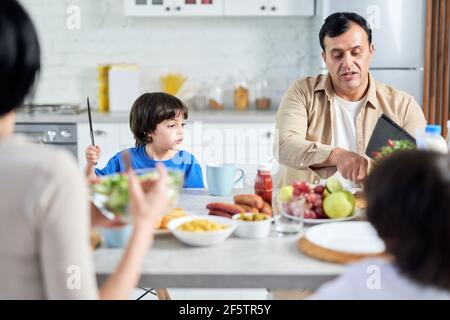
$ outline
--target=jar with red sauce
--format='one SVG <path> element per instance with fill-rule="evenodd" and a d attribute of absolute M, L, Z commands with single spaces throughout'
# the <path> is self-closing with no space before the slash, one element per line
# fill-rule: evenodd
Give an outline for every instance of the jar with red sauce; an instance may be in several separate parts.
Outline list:
<path fill-rule="evenodd" d="M 273 185 L 271 173 L 272 168 L 271 164 L 261 164 L 258 166 L 258 170 L 255 182 L 255 194 L 261 196 L 266 203 L 272 204 L 272 193 Z"/>

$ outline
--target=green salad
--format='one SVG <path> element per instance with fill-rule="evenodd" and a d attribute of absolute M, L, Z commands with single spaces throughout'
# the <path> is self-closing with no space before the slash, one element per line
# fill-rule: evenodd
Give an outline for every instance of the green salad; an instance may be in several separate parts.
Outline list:
<path fill-rule="evenodd" d="M 128 178 L 126 174 L 115 174 L 117 175 L 107 176 L 101 179 L 99 183 L 95 184 L 92 188 L 94 196 L 98 195 L 102 196 L 102 201 L 94 201 L 95 204 L 117 215 L 127 215 L 127 208 L 129 200 L 128 191 Z M 180 191 L 183 185 L 184 177 L 183 172 L 176 170 L 169 170 L 168 173 L 169 193 L 169 197 L 172 205 L 175 205 Z M 156 180 L 160 176 L 156 170 L 154 171 L 148 172 L 138 176 L 142 183 L 148 180 Z"/>

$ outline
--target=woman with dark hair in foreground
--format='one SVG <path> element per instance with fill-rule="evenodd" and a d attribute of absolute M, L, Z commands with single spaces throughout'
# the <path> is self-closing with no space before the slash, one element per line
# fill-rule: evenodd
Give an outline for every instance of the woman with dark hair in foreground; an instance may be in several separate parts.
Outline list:
<path fill-rule="evenodd" d="M 166 170 L 159 166 L 161 178 L 148 193 L 144 193 L 135 175 L 129 171 L 131 211 L 133 215 L 133 231 L 123 257 L 114 274 L 97 290 L 89 240 L 89 219 L 88 196 L 84 182 L 73 158 L 67 153 L 44 146 L 27 143 L 23 138 L 14 135 L 15 108 L 21 104 L 33 85 L 40 68 L 40 49 L 35 29 L 28 15 L 15 0 L 0 0 L 0 214 L 0 299 L 122 299 L 127 299 L 137 284 L 143 260 L 153 240 L 153 226 L 156 220 L 165 210 L 168 202 L 167 195 Z"/>
<path fill-rule="evenodd" d="M 382 161 L 369 175 L 365 185 L 367 201 L 367 216 L 386 246 L 386 251 L 393 256 L 393 261 L 368 260 L 352 265 L 337 279 L 325 285 L 311 298 L 316 299 L 450 299 L 450 160 L 448 156 L 421 151 L 407 151 L 394 154 Z"/>

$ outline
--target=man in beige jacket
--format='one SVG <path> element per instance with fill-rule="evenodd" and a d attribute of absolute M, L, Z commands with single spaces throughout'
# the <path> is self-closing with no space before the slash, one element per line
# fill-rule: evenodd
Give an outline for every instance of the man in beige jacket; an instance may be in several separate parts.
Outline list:
<path fill-rule="evenodd" d="M 422 110 L 411 95 L 375 81 L 369 73 L 369 68 L 374 52 L 371 30 L 366 20 L 355 13 L 335 13 L 328 17 L 322 27 L 319 36 L 322 49 L 322 57 L 328 69 L 328 74 L 310 77 L 295 81 L 285 94 L 281 102 L 276 118 L 279 142 L 275 147 L 275 157 L 285 168 L 279 185 L 286 185 L 295 180 L 305 180 L 315 183 L 334 174 L 350 184 L 357 184 L 364 180 L 368 172 L 370 160 L 364 153 L 378 118 L 384 113 L 412 135 L 416 135 L 416 130 L 425 127 L 426 123 Z"/>

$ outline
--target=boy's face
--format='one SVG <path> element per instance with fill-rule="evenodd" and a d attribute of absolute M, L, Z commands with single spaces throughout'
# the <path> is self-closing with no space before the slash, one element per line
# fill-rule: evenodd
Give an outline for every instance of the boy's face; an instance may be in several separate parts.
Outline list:
<path fill-rule="evenodd" d="M 158 124 L 157 125 L 156 129 L 152 135 L 153 140 L 152 144 L 159 149 L 179 149 L 183 141 L 184 135 L 184 128 L 186 121 L 180 112 L 175 118 L 171 119 L 165 120 Z"/>

